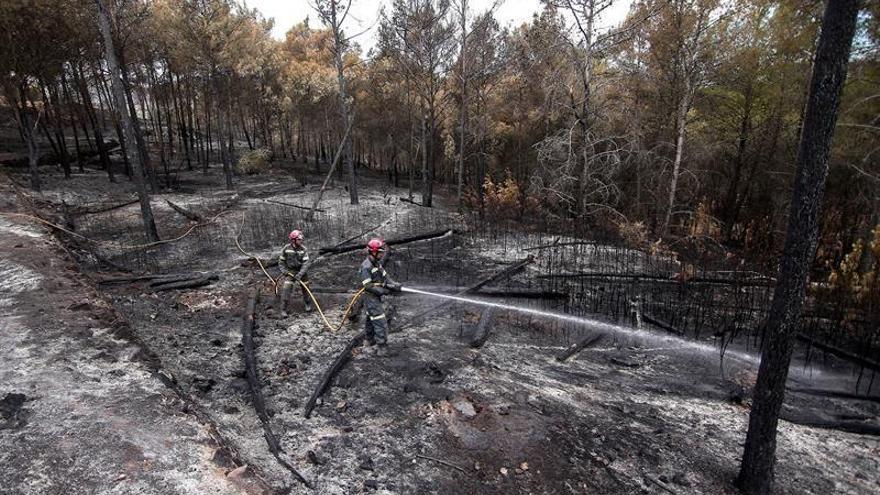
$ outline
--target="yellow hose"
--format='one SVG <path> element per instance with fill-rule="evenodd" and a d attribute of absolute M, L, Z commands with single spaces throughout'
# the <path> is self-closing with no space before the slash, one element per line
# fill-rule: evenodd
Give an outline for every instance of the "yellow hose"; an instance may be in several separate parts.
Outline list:
<path fill-rule="evenodd" d="M 365 288 L 361 288 L 352 298 L 349 302 L 344 312 L 341 320 L 338 326 L 334 327 L 327 319 L 320 305 L 312 292 L 309 288 L 307 284 L 299 280 L 299 282 L 306 291 L 319 313 L 324 323 L 330 331 L 335 333 L 341 329 L 344 325 L 350 311 L 356 302 L 361 296 L 365 290 Z"/>

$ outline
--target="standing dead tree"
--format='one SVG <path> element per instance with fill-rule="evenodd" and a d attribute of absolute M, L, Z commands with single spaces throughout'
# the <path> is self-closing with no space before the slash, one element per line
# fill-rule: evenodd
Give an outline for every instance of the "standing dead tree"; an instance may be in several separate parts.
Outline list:
<path fill-rule="evenodd" d="M 579 216 L 589 215 L 598 211 L 610 211 L 621 217 L 615 208 L 620 198 L 620 192 L 615 178 L 630 152 L 613 138 L 595 138 L 589 131 L 583 140 L 576 135 L 577 126 L 549 135 L 535 146 L 540 167 L 532 174 L 530 186 L 533 192 L 544 196 L 549 203 L 557 205 L 572 215 Z"/>
<path fill-rule="evenodd" d="M 124 141 L 123 145 L 129 158 L 132 171 L 132 179 L 135 185 L 140 205 L 142 218 L 147 238 L 149 242 L 157 242 L 159 238 L 151 208 L 149 195 L 146 189 L 139 151 L 135 148 L 136 138 L 136 133 L 128 107 L 120 68 L 114 43 L 111 22 L 111 16 L 105 0 L 95 0 L 98 8 L 98 21 L 104 44 L 106 62 L 109 68 L 115 108 L 121 121 L 124 135 Z"/>
<path fill-rule="evenodd" d="M 345 74 L 345 58 L 350 48 L 351 38 L 344 36 L 342 26 L 350 11 L 353 0 L 315 0 L 314 7 L 324 25 L 330 29 L 333 39 L 332 51 L 337 75 L 339 101 L 341 122 L 345 128 L 350 128 L 353 123 L 353 119 Z M 349 188 L 350 202 L 355 205 L 359 203 L 358 197 L 357 180 L 354 167 L 352 141 L 350 133 L 346 132 L 343 138 L 341 147 L 344 151 L 346 170 L 349 176 Z"/>
<path fill-rule="evenodd" d="M 805 300 L 805 291 L 811 263 L 815 255 L 819 226 L 818 220 L 828 171 L 828 160 L 850 53 L 859 11 L 859 0 L 829 0 L 824 14 L 821 33 L 814 63 L 811 86 L 801 135 L 789 217 L 788 231 L 780 265 L 778 281 L 768 320 L 743 457 L 737 483 L 748 494 L 767 494 L 772 490 L 775 459 L 777 425 L 784 398 L 789 366 Z"/>
<path fill-rule="evenodd" d="M 318 205 L 326 189 L 338 163 L 346 142 L 350 133 L 353 121 L 349 120 L 349 121 L 343 136 L 342 142 L 337 150 L 330 168 L 320 189 L 317 194 L 310 210 L 306 217 L 306 222 L 310 222 L 314 219 L 314 214 L 318 209 Z"/>

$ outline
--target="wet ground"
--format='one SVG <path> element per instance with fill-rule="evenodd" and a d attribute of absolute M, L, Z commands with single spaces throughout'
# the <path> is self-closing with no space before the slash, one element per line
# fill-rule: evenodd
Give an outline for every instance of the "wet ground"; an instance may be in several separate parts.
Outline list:
<path fill-rule="evenodd" d="M 119 249 L 120 244 L 138 244 L 136 206 L 81 219 L 78 232 L 105 243 L 95 250 L 103 261 L 75 249 L 77 265 L 42 227 L 4 217 L 0 236 L 4 252 L 16 253 L 4 261 L 3 322 L 1 374 L 0 473 L 11 493 L 233 493 L 237 491 L 311 493 L 731 493 L 745 434 L 755 361 L 730 351 L 722 364 L 711 345 L 702 350 L 673 339 L 607 331 L 598 343 L 561 364 L 554 357 L 571 342 L 598 331 L 597 326 L 559 328 L 551 319 L 496 311 L 487 343 L 479 350 L 467 346 L 481 307 L 457 304 L 389 337 L 396 355 L 382 358 L 361 347 L 307 420 L 302 408 L 323 373 L 360 326 L 346 325 L 340 332 L 328 332 L 318 314 L 303 314 L 298 300 L 292 317 L 282 319 L 266 276 L 234 246 L 239 231 L 244 248 L 269 260 L 275 251 L 265 238 L 282 222 L 296 223 L 299 210 L 267 210 L 266 200 L 309 205 L 315 189 L 309 187 L 258 197 L 285 185 L 281 176 L 243 179 L 238 200 L 210 232 L 194 234 L 177 244 L 145 252 Z M 879 437 L 780 422 L 778 493 L 872 493 L 880 490 Z M 364 188 L 362 208 L 352 209 L 342 188 L 330 190 L 321 206 L 328 210 L 307 233 L 310 247 L 332 245 L 378 224 L 377 234 L 390 237 L 461 225 L 456 215 L 398 202 L 405 192 L 377 184 Z M 500 270 L 526 253 L 452 236 L 400 248 L 388 269 L 412 287 L 462 287 Z M 257 308 L 256 355 L 271 428 L 280 439 L 283 458 L 298 468 L 315 487 L 305 489 L 270 455 L 245 377 L 240 328 L 246 301 L 258 286 L 263 294 Z M 97 285 L 101 278 L 121 275 L 104 262 L 174 271 L 204 270 L 219 273 L 219 282 L 200 289 L 153 293 L 146 283 Z M 791 394 L 787 404 L 790 415 L 877 423 L 880 403 Z M 361 252 L 324 258 L 311 273 L 314 287 L 355 287 L 354 272 Z M 194 193 L 161 196 L 209 215 L 232 197 L 215 186 L 219 177 L 192 175 Z M 838 362 L 792 371 L 792 387 L 845 389 L 854 378 Z M 89 185 L 70 195 L 60 180 L 51 181 L 45 199 L 80 204 L 98 202 L 104 190 L 97 175 L 75 179 Z M 396 310 L 391 328 L 438 301 L 425 296 L 405 295 L 390 300 Z M 154 199 L 164 239 L 184 232 L 190 224 Z M 350 294 L 318 294 L 330 322 L 339 322 Z M 513 286 L 529 286 L 534 270 L 514 276 Z M 21 207 L 9 200 L 3 211 Z"/>

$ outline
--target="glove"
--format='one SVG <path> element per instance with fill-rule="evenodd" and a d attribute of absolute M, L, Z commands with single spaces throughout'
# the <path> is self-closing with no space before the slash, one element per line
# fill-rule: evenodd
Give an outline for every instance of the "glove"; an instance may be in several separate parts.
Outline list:
<path fill-rule="evenodd" d="M 380 297 L 389 294 L 390 292 L 387 288 L 379 286 L 372 286 L 368 288 L 367 287 L 367 292 Z"/>

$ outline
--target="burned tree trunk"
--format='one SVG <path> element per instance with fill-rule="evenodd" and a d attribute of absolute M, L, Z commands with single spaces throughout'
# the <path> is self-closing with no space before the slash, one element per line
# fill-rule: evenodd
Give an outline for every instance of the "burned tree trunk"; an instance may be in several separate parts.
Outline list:
<path fill-rule="evenodd" d="M 405 244 L 413 242 L 441 237 L 455 231 L 452 229 L 443 229 L 408 237 L 385 240 L 386 244 L 390 246 Z M 358 250 L 364 248 L 364 244 L 350 244 L 348 245 L 329 247 L 322 247 L 319 251 L 320 254 L 339 254 Z"/>
<path fill-rule="evenodd" d="M 859 0 L 829 0 L 824 15 L 798 154 L 797 167 L 793 188 L 787 237 L 780 265 L 778 281 L 768 319 L 762 357 L 754 393 L 754 403 L 751 413 L 743 457 L 737 483 L 744 492 L 751 494 L 766 494 L 772 490 L 776 443 L 776 431 L 797 329 L 805 298 L 805 287 L 811 262 L 815 254 L 819 211 L 828 170 L 828 158 L 859 9 Z"/>
<path fill-rule="evenodd" d="M 572 345 L 556 356 L 556 361 L 563 362 L 586 348 L 597 344 L 605 335 L 600 333 L 596 335 L 591 335 Z"/>
<path fill-rule="evenodd" d="M 293 474 L 298 480 L 308 487 L 312 487 L 309 483 L 300 472 L 280 456 L 282 449 L 278 440 L 271 429 L 270 420 L 261 391 L 253 337 L 253 333 L 255 322 L 256 306 L 259 299 L 259 288 L 249 300 L 243 319 L 241 328 L 243 353 L 246 375 L 253 405 L 262 425 L 269 450 L 280 464 Z"/>
<path fill-rule="evenodd" d="M 311 222 L 313 218 L 314 214 L 332 176 L 336 166 L 344 149 L 344 145 L 352 127 L 352 121 L 349 121 L 343 136 L 342 142 L 338 148 L 332 164 L 318 193 L 306 218 L 306 222 Z"/>
<path fill-rule="evenodd" d="M 175 211 L 179 213 L 188 219 L 196 222 L 200 222 L 205 219 L 200 215 L 184 208 L 166 199 L 166 203 Z"/>
<path fill-rule="evenodd" d="M 105 59 L 110 70 L 110 74 L 115 106 L 121 120 L 125 137 L 123 145 L 127 149 L 132 168 L 132 176 L 140 203 L 143 222 L 147 239 L 152 242 L 158 241 L 159 239 L 150 204 L 150 199 L 144 183 L 144 177 L 138 152 L 134 149 L 135 133 L 130 113 L 129 113 L 112 35 L 110 13 L 104 0 L 95 0 L 98 8 L 100 28 L 105 46 Z"/>
<path fill-rule="evenodd" d="M 494 308 L 490 307 L 484 310 L 481 315 L 473 336 L 469 345 L 472 348 L 480 348 L 485 344 L 489 337 L 491 328 L 490 326 L 494 313 Z"/>

